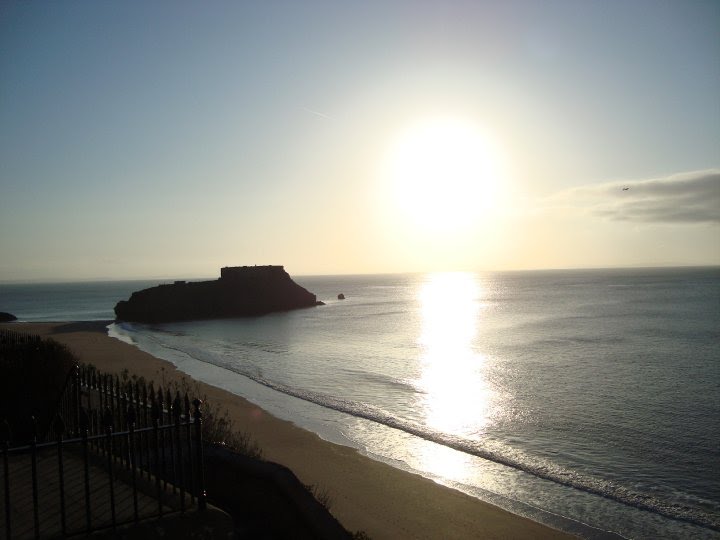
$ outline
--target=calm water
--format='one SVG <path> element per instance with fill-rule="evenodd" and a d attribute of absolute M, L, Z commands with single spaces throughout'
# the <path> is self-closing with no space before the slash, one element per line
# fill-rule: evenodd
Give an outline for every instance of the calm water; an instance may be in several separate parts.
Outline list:
<path fill-rule="evenodd" d="M 272 413 L 398 467 L 415 471 L 516 512 L 590 538 L 614 533 L 633 538 L 720 538 L 720 269 L 632 270 L 321 277 L 295 279 L 327 302 L 327 306 L 249 319 L 151 325 L 113 325 L 110 333 L 177 364 L 192 375 L 250 398 Z M 26 320 L 111 319 L 114 302 L 151 283 L 127 282 L 99 284 L 0 286 L 0 311 L 9 311 Z M 340 291 L 347 300 L 334 300 Z"/>

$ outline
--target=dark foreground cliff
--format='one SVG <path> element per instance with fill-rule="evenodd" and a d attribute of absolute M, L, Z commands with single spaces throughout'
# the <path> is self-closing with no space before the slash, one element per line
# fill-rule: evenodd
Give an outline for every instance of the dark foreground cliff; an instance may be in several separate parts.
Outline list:
<path fill-rule="evenodd" d="M 173 284 L 161 285 L 133 293 L 128 301 L 121 301 L 114 307 L 117 320 L 149 323 L 250 316 L 314 306 L 318 304 L 316 296 L 294 282 L 282 266 L 255 266 L 251 267 L 226 267 L 221 269 L 221 276 L 219 280 L 199 282 L 177 282 Z"/>

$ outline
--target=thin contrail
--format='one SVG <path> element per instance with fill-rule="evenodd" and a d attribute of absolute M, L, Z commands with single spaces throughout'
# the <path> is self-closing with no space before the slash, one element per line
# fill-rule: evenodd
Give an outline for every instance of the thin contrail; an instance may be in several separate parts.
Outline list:
<path fill-rule="evenodd" d="M 316 110 L 311 109 L 307 107 L 302 107 L 302 110 L 325 119 L 332 120 L 334 119 L 330 116 Z"/>

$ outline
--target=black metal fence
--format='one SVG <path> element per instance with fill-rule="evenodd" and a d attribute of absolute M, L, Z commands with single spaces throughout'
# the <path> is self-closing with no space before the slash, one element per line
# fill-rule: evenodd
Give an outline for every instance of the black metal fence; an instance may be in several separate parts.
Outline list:
<path fill-rule="evenodd" d="M 204 509 L 206 505 L 203 458 L 201 401 L 195 399 L 192 404 L 186 392 L 183 396 L 139 381 L 121 381 L 119 377 L 101 373 L 91 367 L 74 367 L 68 377 L 51 431 L 34 435 L 29 444 L 15 445 L 7 421 L 0 424 L 0 446 L 2 453 L 3 531 L 6 538 L 36 538 L 83 533 L 195 508 Z"/>
<path fill-rule="evenodd" d="M 3 329 L 0 333 L 0 344 L 6 344 L 15 345 L 31 343 L 41 343 L 42 339 L 40 336 L 6 329 Z"/>

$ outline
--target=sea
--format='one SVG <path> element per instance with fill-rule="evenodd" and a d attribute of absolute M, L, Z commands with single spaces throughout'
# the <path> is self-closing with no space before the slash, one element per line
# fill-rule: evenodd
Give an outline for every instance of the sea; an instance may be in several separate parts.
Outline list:
<path fill-rule="evenodd" d="M 147 325 L 108 322 L 109 335 L 173 363 L 193 377 L 227 389 L 329 441 L 354 448 L 369 457 L 418 474 L 519 514 L 585 538 L 720 539 L 720 267 L 330 276 L 295 276 L 295 281 L 317 295 L 323 306 L 250 318 Z M 114 303 L 161 281 L 36 284 L 0 284 L 0 311 L 12 312 L 22 321 L 112 320 Z"/>

